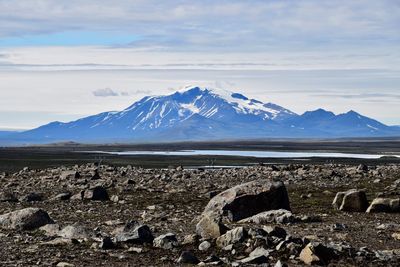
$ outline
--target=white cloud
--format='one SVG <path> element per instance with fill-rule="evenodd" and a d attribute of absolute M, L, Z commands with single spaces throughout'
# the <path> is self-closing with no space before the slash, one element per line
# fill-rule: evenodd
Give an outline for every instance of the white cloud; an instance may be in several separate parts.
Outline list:
<path fill-rule="evenodd" d="M 98 89 L 94 91 L 93 90 L 93 95 L 97 97 L 103 97 L 118 96 L 121 94 L 109 88 L 105 88 L 103 89 Z"/>

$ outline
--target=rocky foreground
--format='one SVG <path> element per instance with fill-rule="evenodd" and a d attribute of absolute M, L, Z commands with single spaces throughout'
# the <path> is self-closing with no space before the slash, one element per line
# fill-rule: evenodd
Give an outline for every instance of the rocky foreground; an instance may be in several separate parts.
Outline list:
<path fill-rule="evenodd" d="M 251 265 L 280 266 L 327 265 L 338 266 L 400 266 L 400 165 L 365 166 L 333 165 L 299 165 L 261 166 L 236 169 L 213 170 L 173 168 L 164 170 L 88 165 L 40 170 L 25 169 L 13 174 L 0 173 L 0 266 L 162 266 L 195 265 L 247 266 Z"/>

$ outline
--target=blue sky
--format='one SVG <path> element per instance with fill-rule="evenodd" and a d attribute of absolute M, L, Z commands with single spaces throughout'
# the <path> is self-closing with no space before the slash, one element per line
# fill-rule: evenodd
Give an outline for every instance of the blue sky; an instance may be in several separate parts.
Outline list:
<path fill-rule="evenodd" d="M 165 94 L 188 84 L 221 86 L 264 101 L 276 102 L 298 113 L 321 107 L 340 113 L 352 109 L 390 124 L 400 124 L 400 2 L 396 0 L 347 0 L 327 1 L 321 0 L 207 1 L 172 1 L 134 0 L 106 1 L 102 0 L 70 1 L 28 0 L 10 1 L 0 0 L 0 128 L 32 128 L 53 120 L 64 121 L 107 110 L 120 110 L 147 94 Z"/>

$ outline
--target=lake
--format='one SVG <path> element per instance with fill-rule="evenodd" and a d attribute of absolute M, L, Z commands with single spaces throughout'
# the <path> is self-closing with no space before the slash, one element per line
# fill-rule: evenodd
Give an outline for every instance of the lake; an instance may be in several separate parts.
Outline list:
<path fill-rule="evenodd" d="M 256 151 L 234 150 L 180 150 L 178 151 L 122 151 L 118 152 L 104 151 L 85 151 L 92 153 L 99 153 L 117 155 L 152 155 L 175 156 L 193 156 L 197 155 L 214 156 L 240 156 L 245 157 L 268 158 L 308 158 L 315 157 L 338 158 L 347 158 L 370 159 L 377 159 L 386 155 L 382 154 L 362 154 L 348 153 L 326 152 L 289 152 L 267 151 Z M 387 154 L 386 156 L 391 156 L 400 157 L 400 155 L 391 155 Z"/>

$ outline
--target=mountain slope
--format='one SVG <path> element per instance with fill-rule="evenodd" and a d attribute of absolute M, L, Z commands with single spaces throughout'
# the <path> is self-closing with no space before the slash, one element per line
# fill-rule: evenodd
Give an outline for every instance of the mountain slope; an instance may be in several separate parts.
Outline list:
<path fill-rule="evenodd" d="M 26 132 L 15 134 L 12 139 L 32 143 L 42 143 L 68 141 L 85 142 L 146 142 L 200 140 L 233 139 L 297 137 L 356 137 L 379 136 L 393 136 L 400 135 L 400 129 L 396 127 L 390 127 L 352 111 L 338 115 L 322 109 L 306 112 L 300 115 L 273 103 L 264 103 L 254 99 L 250 99 L 240 93 L 233 93 L 225 90 L 195 87 L 190 87 L 167 96 L 147 96 L 122 111 L 106 112 L 67 123 L 54 122 Z"/>

